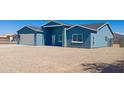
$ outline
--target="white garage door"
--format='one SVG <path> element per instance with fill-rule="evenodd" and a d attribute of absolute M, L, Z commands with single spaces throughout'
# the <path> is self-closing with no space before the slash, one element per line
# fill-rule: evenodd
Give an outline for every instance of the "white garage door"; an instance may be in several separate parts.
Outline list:
<path fill-rule="evenodd" d="M 20 34 L 20 44 L 29 45 L 34 45 L 34 34 Z"/>

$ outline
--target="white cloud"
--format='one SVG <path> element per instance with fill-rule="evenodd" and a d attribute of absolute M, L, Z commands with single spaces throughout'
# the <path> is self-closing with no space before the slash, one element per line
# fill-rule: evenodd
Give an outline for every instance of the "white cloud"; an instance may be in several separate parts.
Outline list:
<path fill-rule="evenodd" d="M 118 34 L 124 35 L 124 33 L 122 32 L 114 32 Z"/>

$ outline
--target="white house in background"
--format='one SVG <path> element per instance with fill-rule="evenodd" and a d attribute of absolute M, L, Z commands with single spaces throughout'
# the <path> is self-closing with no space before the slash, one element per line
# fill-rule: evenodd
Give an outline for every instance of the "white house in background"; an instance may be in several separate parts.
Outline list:
<path fill-rule="evenodd" d="M 9 40 L 10 41 L 14 41 L 16 37 L 16 35 L 14 34 L 1 34 L 0 37 L 0 39 Z"/>

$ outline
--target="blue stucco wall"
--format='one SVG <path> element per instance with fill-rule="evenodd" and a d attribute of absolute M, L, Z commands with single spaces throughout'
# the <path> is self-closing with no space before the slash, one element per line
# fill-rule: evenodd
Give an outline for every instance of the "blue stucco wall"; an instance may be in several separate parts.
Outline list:
<path fill-rule="evenodd" d="M 51 28 L 46 28 L 44 29 L 45 37 L 45 44 L 48 45 L 52 45 L 52 35 L 55 35 L 55 46 L 62 46 L 62 42 L 60 42 L 58 41 L 58 37 L 60 34 L 61 36 L 64 29 L 61 25 L 60 27 L 51 27 L 53 28 L 49 27 Z"/>
<path fill-rule="evenodd" d="M 67 46 L 70 47 L 77 47 L 90 48 L 90 44 L 91 32 L 90 30 L 77 26 L 71 29 L 67 30 Z M 84 37 L 82 37 L 83 39 L 83 43 L 73 43 L 72 40 L 72 34 L 80 34 Z"/>
<path fill-rule="evenodd" d="M 91 33 L 91 48 L 104 47 L 108 47 L 109 45 L 108 46 L 109 41 L 106 41 L 105 38 L 107 35 L 108 39 L 114 38 L 113 37 L 113 36 L 108 26 L 109 25 L 105 25 L 104 27 L 100 29 L 97 33 Z M 93 42 L 93 37 L 94 39 L 94 45 Z"/>
<path fill-rule="evenodd" d="M 108 25 L 105 25 L 105 26 L 98 31 L 99 32 L 92 31 L 88 29 L 83 28 L 79 26 L 77 26 L 66 31 L 67 39 L 67 47 L 74 47 L 89 48 L 105 47 L 109 46 L 107 41 L 105 39 L 106 35 L 110 40 L 111 38 L 112 40 L 113 36 Z M 59 26 L 57 27 L 51 27 L 43 28 L 43 31 L 45 32 L 36 32 L 32 30 L 27 27 L 24 27 L 17 32 L 19 34 L 33 34 L 35 35 L 34 44 L 35 45 L 52 45 L 52 35 L 55 35 L 55 46 L 63 46 L 64 42 L 63 44 L 64 38 L 64 28 L 68 28 L 64 26 Z M 72 42 L 72 34 L 81 34 L 83 37 L 83 42 L 81 43 L 76 43 Z M 58 36 L 61 35 L 62 35 L 63 39 L 62 38 L 62 42 L 59 42 L 58 40 Z M 53 22 L 48 23 L 50 24 L 46 24 L 49 25 L 57 25 L 57 23 Z M 19 43 L 19 38 L 17 42 Z M 93 37 L 94 39 L 94 44 L 93 41 Z"/>

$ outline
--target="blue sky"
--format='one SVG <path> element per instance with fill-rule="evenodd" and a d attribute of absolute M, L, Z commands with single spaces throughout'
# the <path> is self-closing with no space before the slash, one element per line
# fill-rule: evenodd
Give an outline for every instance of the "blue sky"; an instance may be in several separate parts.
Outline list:
<path fill-rule="evenodd" d="M 17 33 L 15 32 L 24 26 L 27 25 L 40 26 L 46 22 L 48 21 L 46 20 L 0 20 L 0 34 L 10 34 Z M 112 27 L 113 32 L 117 32 L 124 33 L 124 20 L 58 20 L 59 22 L 63 22 L 69 24 L 89 24 L 87 23 L 91 24 L 90 23 L 105 22 L 109 22 L 111 27 Z"/>

